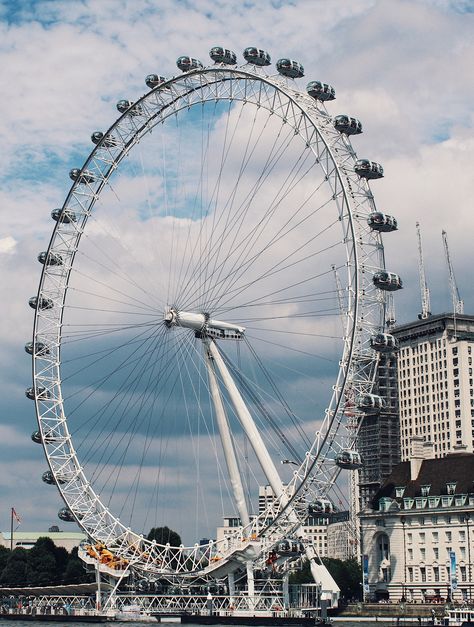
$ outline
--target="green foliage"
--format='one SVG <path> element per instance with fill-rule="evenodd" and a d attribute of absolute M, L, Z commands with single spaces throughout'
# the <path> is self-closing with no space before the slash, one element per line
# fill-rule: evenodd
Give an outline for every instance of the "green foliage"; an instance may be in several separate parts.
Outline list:
<path fill-rule="evenodd" d="M 345 561 L 329 558 L 323 558 L 323 562 L 335 580 L 341 591 L 341 597 L 346 600 L 353 599 L 360 599 L 362 594 L 362 571 L 361 566 L 357 560 L 353 558 Z"/>
<path fill-rule="evenodd" d="M 0 574 L 1 574 L 6 565 L 8 558 L 10 554 L 10 550 L 2 545 L 0 545 Z"/>
<path fill-rule="evenodd" d="M 360 599 L 362 592 L 361 581 L 362 583 L 362 570 L 360 565 L 357 560 L 353 558 L 345 561 L 332 558 L 323 558 L 322 561 L 336 582 L 340 589 L 342 599 Z M 290 583 L 298 584 L 307 583 L 313 583 L 310 567 L 310 563 L 306 560 L 303 565 L 302 569 L 291 575 L 290 579 Z"/>
<path fill-rule="evenodd" d="M 182 544 L 180 535 L 166 526 L 162 527 L 153 527 L 150 531 L 147 537 L 148 540 L 155 540 L 159 544 L 166 544 L 168 543 L 172 546 L 178 547 Z"/>
<path fill-rule="evenodd" d="M 90 576 L 86 572 L 82 560 L 77 557 L 75 558 L 71 557 L 68 562 L 64 572 L 63 580 L 65 584 L 69 584 L 80 583 L 90 580 Z"/>
<path fill-rule="evenodd" d="M 6 586 L 13 587 L 20 587 L 25 585 L 28 580 L 27 576 L 28 572 L 28 551 L 23 548 L 15 548 L 9 555 L 5 566 L 0 576 L 0 583 Z"/>
<path fill-rule="evenodd" d="M 9 587 L 41 586 L 68 583 L 78 583 L 91 581 L 93 577 L 85 571 L 83 562 L 78 558 L 77 547 L 70 553 L 62 547 L 57 547 L 49 537 L 40 537 L 32 548 L 28 550 L 20 547 L 11 552 L 4 547 L 0 547 L 0 584 Z"/>
<path fill-rule="evenodd" d="M 56 556 L 58 549 L 50 538 L 46 537 L 40 537 L 28 553 L 28 580 L 30 585 L 35 586 L 49 585 L 53 584 L 60 583 L 62 578 L 62 570 L 57 563 Z"/>

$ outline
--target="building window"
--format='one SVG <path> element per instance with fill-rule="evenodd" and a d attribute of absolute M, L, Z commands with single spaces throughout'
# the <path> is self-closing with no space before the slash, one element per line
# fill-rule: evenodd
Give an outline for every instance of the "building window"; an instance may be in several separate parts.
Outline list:
<path fill-rule="evenodd" d="M 448 482 L 446 486 L 448 496 L 449 495 L 453 495 L 455 492 L 456 486 L 456 482 Z"/>
<path fill-rule="evenodd" d="M 421 488 L 421 496 L 425 497 L 429 495 L 430 487 L 432 486 L 428 485 L 422 485 Z"/>
<path fill-rule="evenodd" d="M 452 540 L 452 532 L 450 531 L 446 531 L 446 542 L 451 542 Z"/>
<path fill-rule="evenodd" d="M 434 543 L 438 543 L 439 541 L 439 533 L 437 532 L 433 532 L 432 535 L 432 542 Z"/>
<path fill-rule="evenodd" d="M 440 576 L 439 567 L 433 567 L 433 578 L 435 582 L 439 582 L 440 580 Z"/>
<path fill-rule="evenodd" d="M 426 582 L 426 569 L 425 567 L 421 567 L 420 570 L 420 574 L 421 580 L 422 582 Z"/>
<path fill-rule="evenodd" d="M 423 563 L 426 559 L 426 549 L 424 548 L 420 548 L 420 558 Z"/>
<path fill-rule="evenodd" d="M 434 555 L 434 559 L 437 560 L 439 559 L 439 548 L 437 547 L 436 546 L 433 550 Z"/>
<path fill-rule="evenodd" d="M 414 581 L 413 576 L 413 567 L 408 567 L 408 580 L 409 582 L 413 582 Z"/>
<path fill-rule="evenodd" d="M 462 582 L 466 582 L 467 580 L 466 566 L 460 566 L 460 570 L 461 580 Z"/>
<path fill-rule="evenodd" d="M 407 551 L 408 561 L 412 561 L 413 559 L 413 550 L 412 548 L 408 548 Z"/>
<path fill-rule="evenodd" d="M 425 539 L 426 535 L 425 532 L 420 532 L 419 537 L 419 542 L 424 544 L 425 543 Z"/>

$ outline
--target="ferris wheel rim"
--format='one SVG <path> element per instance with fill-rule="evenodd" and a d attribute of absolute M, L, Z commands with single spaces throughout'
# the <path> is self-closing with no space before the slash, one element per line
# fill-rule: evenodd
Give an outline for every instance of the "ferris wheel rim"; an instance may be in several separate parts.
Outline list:
<path fill-rule="evenodd" d="M 145 103 L 151 95 L 162 91 L 177 83 L 193 76 L 201 77 L 209 75 L 223 74 L 242 77 L 247 80 L 265 83 L 272 88 L 286 96 L 301 113 L 310 119 L 314 129 L 319 133 L 319 129 L 308 113 L 307 109 L 314 104 L 309 101 L 302 103 L 297 101 L 292 89 L 287 87 L 284 81 L 252 72 L 241 68 L 237 69 L 209 67 L 191 71 L 181 76 L 170 79 L 166 83 L 155 88 L 138 100 L 134 105 Z M 69 441 L 68 445 L 73 455 L 72 459 L 78 471 L 78 477 L 81 481 L 84 489 L 89 493 L 89 498 L 97 504 L 101 504 L 107 512 L 122 528 L 123 533 L 129 533 L 128 529 L 103 505 L 80 468 L 79 461 L 70 442 L 70 435 L 67 429 L 67 417 L 64 415 L 65 438 Z M 345 362 L 346 368 L 343 379 L 342 387 L 339 391 L 338 403 L 342 402 L 344 388 L 348 375 L 348 365 L 353 357 L 353 351 L 356 323 L 358 316 L 357 308 L 359 303 L 359 273 L 357 270 L 354 274 L 355 285 L 351 286 L 355 294 L 352 330 L 350 342 L 349 354 Z M 150 120 L 147 120 L 123 149 L 120 158 L 111 165 L 108 173 L 101 182 L 97 196 L 106 184 L 110 175 L 133 145 L 134 139 L 139 135 L 141 130 L 148 126 Z M 43 438 L 43 444 L 51 471 L 55 474 L 55 469 L 51 463 L 47 442 L 47 434 L 43 429 L 43 421 L 37 397 L 35 403 L 40 428 Z M 357 240 L 352 220 L 355 219 L 351 211 L 348 211 L 354 256 L 353 264 L 358 268 L 357 251 Z M 341 182 L 344 193 L 347 197 L 347 191 L 343 183 L 344 179 L 337 161 L 326 146 Z M 94 163 L 94 158 L 102 146 L 98 145 L 92 151 L 82 167 L 81 172 L 87 169 L 90 163 Z M 38 290 L 38 299 L 42 297 L 45 278 L 48 274 L 49 268 L 45 263 Z M 129 113 L 123 113 L 108 130 L 105 135 L 111 134 L 126 117 Z M 62 210 L 66 209 L 79 184 L 75 182 L 72 186 L 63 206 Z M 33 354 L 33 377 L 35 388 L 37 384 L 37 380 L 42 381 L 36 369 L 37 355 Z M 41 315 L 39 306 L 35 313 L 35 319 L 33 335 L 33 342 L 35 342 L 38 332 L 38 319 Z M 59 221 L 54 229 L 48 249 L 49 255 L 59 226 Z M 62 487 L 58 485 L 63 498 L 74 513 L 74 504 L 65 497 Z M 87 208 L 79 240 L 88 217 L 87 213 L 94 204 L 95 200 Z M 59 321 L 60 328 L 64 311 L 64 299 Z M 68 273 L 68 277 L 73 264 L 75 252 L 74 251 Z M 69 277 L 62 292 L 65 297 Z M 346 199 L 348 209 L 351 209 L 351 203 Z M 216 89 L 222 82 L 216 81 Z M 142 540 L 139 535 L 135 534 L 135 538 Z M 78 522 L 82 526 L 82 522 L 79 518 Z M 308 473 L 305 473 L 304 481 Z M 60 340 L 58 350 L 60 351 Z M 223 100 L 228 100 L 224 96 Z"/>

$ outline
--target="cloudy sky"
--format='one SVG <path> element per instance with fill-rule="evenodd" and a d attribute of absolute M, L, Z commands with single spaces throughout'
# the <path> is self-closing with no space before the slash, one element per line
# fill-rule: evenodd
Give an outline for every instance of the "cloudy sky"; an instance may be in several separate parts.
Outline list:
<path fill-rule="evenodd" d="M 220 44 L 236 51 L 239 57 L 245 47 L 255 45 L 270 51 L 273 60 L 287 56 L 298 60 L 306 67 L 301 89 L 313 78 L 329 82 L 336 88 L 337 98 L 330 106 L 330 113 L 346 113 L 361 119 L 365 131 L 352 142 L 359 155 L 383 163 L 386 178 L 372 184 L 378 208 L 398 218 L 401 230 L 385 238 L 387 267 L 403 276 L 405 288 L 396 298 L 398 322 L 409 322 L 420 311 L 415 222 L 421 222 L 427 275 L 434 312 L 450 311 L 451 303 L 441 238 L 442 228 L 447 231 L 457 280 L 467 313 L 474 313 L 474 294 L 471 286 L 473 211 L 472 199 L 474 148 L 473 126 L 474 2 L 470 0 L 313 0 L 241 2 L 122 0 L 3 0 L 0 4 L 0 81 L 2 97 L 0 124 L 1 143 L 0 160 L 0 276 L 3 297 L 0 434 L 0 529 L 9 529 L 9 508 L 13 505 L 23 518 L 22 529 L 39 530 L 56 523 L 60 500 L 55 490 L 39 481 L 45 465 L 40 447 L 32 445 L 29 436 L 36 426 L 32 405 L 23 394 L 31 379 L 31 364 L 22 347 L 31 336 L 33 314 L 26 301 L 36 293 L 40 269 L 35 256 L 46 247 L 52 230 L 51 209 L 62 204 L 70 185 L 68 170 L 81 165 L 91 148 L 89 137 L 92 130 L 108 128 L 117 115 L 115 104 L 120 98 L 134 99 L 145 92 L 144 77 L 153 72 L 168 77 L 177 74 L 176 57 L 187 53 L 207 63 L 209 47 Z"/>

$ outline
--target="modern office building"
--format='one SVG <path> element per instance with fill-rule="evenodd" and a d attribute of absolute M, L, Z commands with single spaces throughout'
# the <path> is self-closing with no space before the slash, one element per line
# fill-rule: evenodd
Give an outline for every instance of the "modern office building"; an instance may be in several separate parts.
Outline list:
<path fill-rule="evenodd" d="M 357 552 L 357 540 L 351 532 L 349 520 L 349 511 L 334 512 L 329 517 L 327 528 L 327 556 L 331 558 L 338 559 L 344 561 L 354 557 Z"/>
<path fill-rule="evenodd" d="M 421 436 L 412 438 L 410 458 L 397 466 L 374 498 L 371 508 L 361 513 L 362 551 L 368 558 L 368 569 L 365 594 L 367 600 L 388 599 L 394 603 L 402 600 L 418 602 L 425 601 L 443 602 L 450 599 L 457 602 L 473 601 L 472 574 L 474 551 L 474 454 L 464 452 L 462 448 L 439 459 L 434 458 L 434 447 Z"/>
<path fill-rule="evenodd" d="M 398 363 L 398 379 L 402 461 L 409 459 L 410 451 L 410 441 L 413 436 L 420 436 L 434 444 L 434 457 L 443 457 L 459 446 L 464 446 L 467 452 L 474 452 L 474 391 L 473 378 L 474 316 L 457 314 L 441 314 L 396 327 L 391 331 L 399 342 Z"/>

